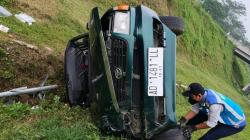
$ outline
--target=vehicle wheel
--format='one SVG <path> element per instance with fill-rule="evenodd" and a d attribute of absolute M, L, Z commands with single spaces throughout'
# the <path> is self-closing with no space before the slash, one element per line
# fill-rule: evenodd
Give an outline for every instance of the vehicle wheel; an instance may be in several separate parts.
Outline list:
<path fill-rule="evenodd" d="M 79 36 L 78 36 L 70 40 L 67 47 L 65 51 L 65 63 L 64 67 L 65 73 L 66 96 L 65 96 L 68 103 L 72 106 L 80 105 L 81 106 L 88 106 L 88 91 L 89 93 L 88 84 L 88 34 L 84 34 Z"/>
<path fill-rule="evenodd" d="M 183 133 L 181 129 L 179 128 L 173 128 L 175 129 L 171 129 L 161 133 L 161 134 L 154 136 L 152 140 L 166 140 L 164 139 L 171 140 L 186 140 L 186 139 L 183 135 Z"/>
<path fill-rule="evenodd" d="M 182 19 L 183 18 L 171 16 L 160 16 L 160 19 L 162 22 L 163 23 L 178 36 L 179 35 L 181 35 L 184 31 L 184 23 Z"/>

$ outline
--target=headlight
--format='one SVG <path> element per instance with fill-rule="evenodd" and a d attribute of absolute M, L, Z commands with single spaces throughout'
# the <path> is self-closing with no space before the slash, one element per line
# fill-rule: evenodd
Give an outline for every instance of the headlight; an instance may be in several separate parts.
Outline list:
<path fill-rule="evenodd" d="M 129 12 L 116 12 L 115 15 L 114 21 L 114 25 L 113 32 L 127 34 L 129 34 L 130 24 L 130 16 Z"/>

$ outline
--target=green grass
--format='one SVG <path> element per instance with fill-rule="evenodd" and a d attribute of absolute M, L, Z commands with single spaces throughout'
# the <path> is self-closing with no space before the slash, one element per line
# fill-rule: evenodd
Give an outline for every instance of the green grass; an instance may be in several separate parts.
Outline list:
<path fill-rule="evenodd" d="M 59 17 L 55 20 L 59 20 L 57 22 L 53 23 L 49 23 L 35 24 L 31 26 L 25 25 L 27 24 L 22 23 L 13 17 L 3 19 L 2 22 L 10 28 L 10 33 L 15 35 L 17 38 L 21 38 L 25 40 L 26 42 L 30 42 L 37 45 L 42 47 L 47 46 L 54 47 L 52 48 L 61 52 L 64 47 L 66 46 L 67 40 L 68 40 L 75 35 L 79 34 L 82 29 L 80 29 L 81 25 L 77 22 L 72 21 L 67 19 L 66 21 L 63 17 Z M 64 25 L 61 23 L 59 21 L 64 21 Z M 70 27 L 75 27 L 75 30 L 74 30 Z"/>
<path fill-rule="evenodd" d="M 21 11 L 25 12 L 33 17 L 36 21 L 33 25 L 29 26 L 17 20 L 14 16 L 6 18 L 1 18 L 0 22 L 10 28 L 10 34 L 14 35 L 14 37 L 25 41 L 32 44 L 35 44 L 40 47 L 45 47 L 49 46 L 55 50 L 55 54 L 61 54 L 65 48 L 68 40 L 77 35 L 87 31 L 85 26 L 89 19 L 90 13 L 93 7 L 99 6 L 101 15 L 108 9 L 114 6 L 121 4 L 126 4 L 137 5 L 139 2 L 135 0 L 131 0 L 127 1 L 124 0 L 114 1 L 107 0 L 103 1 L 98 0 L 92 1 L 88 0 L 86 1 L 76 0 L 72 1 L 68 0 L 56 0 L 52 2 L 47 0 L 44 1 L 44 3 L 51 3 L 53 6 L 45 6 L 40 2 L 36 2 L 29 0 L 28 1 L 22 0 L 18 0 L 13 2 L 4 1 L 1 3 L 5 6 L 10 9 L 9 10 L 15 14 Z M 154 2 L 148 0 L 143 3 L 154 9 L 158 9 L 159 13 L 164 13 L 166 5 L 165 2 L 159 9 L 159 5 L 161 5 L 162 0 L 158 0 Z"/>
<path fill-rule="evenodd" d="M 177 82 L 182 84 L 187 85 L 192 82 L 199 82 L 206 86 L 205 87 L 213 89 L 231 98 L 241 105 L 244 109 L 245 113 L 246 116 L 250 116 L 250 104 L 246 102 L 247 99 L 236 89 L 230 84 L 233 84 L 215 74 L 211 73 L 208 71 L 200 68 L 194 65 L 193 65 L 182 59 L 177 59 Z M 177 116 L 179 117 L 185 115 L 187 111 L 191 109 L 190 105 L 187 101 L 181 94 L 182 90 L 180 88 L 177 93 Z M 232 140 L 236 138 L 240 140 L 245 140 L 248 138 L 245 136 L 249 136 L 250 128 L 250 127 L 247 126 L 244 131 L 236 135 L 230 137 L 226 139 L 228 140 Z M 200 131 L 196 132 L 195 131 L 194 139 L 197 139 L 203 135 L 206 131 L 202 131 L 202 134 Z M 248 117 L 247 118 L 247 122 L 249 122 L 250 118 Z"/>
<path fill-rule="evenodd" d="M 62 5 L 58 2 L 53 6 L 56 6 L 54 11 L 51 12 L 55 14 L 50 15 L 42 10 L 44 6 L 38 6 L 30 4 L 25 4 L 28 6 L 26 10 L 22 6 L 21 4 L 15 3 L 17 7 L 7 6 L 13 13 L 17 13 L 21 11 L 26 12 L 33 17 L 37 21 L 33 25 L 29 26 L 17 20 L 14 16 L 6 18 L 0 18 L 1 23 L 5 25 L 10 28 L 10 32 L 14 37 L 25 41 L 32 44 L 35 44 L 40 47 L 46 47 L 48 46 L 56 50 L 56 54 L 62 53 L 69 39 L 81 33 L 86 31 L 84 24 L 85 24 L 88 18 L 87 12 L 89 13 L 90 9 L 86 12 L 83 11 L 89 6 L 79 0 L 71 2 L 69 1 L 62 1 Z M 40 12 L 42 16 L 38 16 L 36 12 Z M 87 7 L 82 7 L 78 5 L 86 6 Z M 32 12 L 29 8 L 34 9 Z M 18 0 L 24 3 L 26 3 L 21 0 Z M 53 10 L 53 7 L 49 8 Z M 59 11 L 57 7 L 60 7 Z"/>
<path fill-rule="evenodd" d="M 169 1 L 157 0 L 153 1 L 147 0 L 143 0 L 143 4 L 155 10 L 162 15 L 171 15 L 183 17 L 185 24 L 185 32 L 182 36 L 178 37 L 177 48 L 177 82 L 183 84 L 187 85 L 192 82 L 200 82 L 205 86 L 216 90 L 228 96 L 236 101 L 244 108 L 246 115 L 250 117 L 250 106 L 247 101 L 246 97 L 242 96 L 240 89 L 250 81 L 250 74 L 249 66 L 244 62 L 233 55 L 233 49 L 235 46 L 228 40 L 223 31 L 203 9 L 195 0 L 167 0 Z M 13 17 L 7 18 L 0 18 L 0 22 L 10 28 L 10 33 L 11 37 L 4 33 L 0 33 L 0 41 L 16 38 L 38 46 L 41 48 L 46 47 L 50 47 L 54 49 L 56 54 L 63 54 L 67 42 L 70 38 L 86 31 L 85 26 L 88 21 L 91 9 L 97 6 L 100 8 L 100 15 L 113 6 L 124 3 L 136 5 L 142 2 L 138 0 L 131 0 L 127 1 L 123 0 L 114 1 L 110 0 L 87 0 L 83 1 L 79 0 L 58 0 L 52 1 L 46 0 L 42 1 L 24 0 L 16 0 L 16 5 L 11 4 L 9 1 L 3 0 L 0 3 L 7 7 L 14 13 L 21 11 L 27 12 L 38 21 L 31 26 L 22 23 Z M 0 138 L 9 139 L 100 139 L 100 132 L 94 124 L 89 111 L 76 108 L 70 108 L 59 102 L 55 99 L 46 101 L 39 104 L 39 108 L 32 110 L 31 107 L 25 104 L 18 103 L 8 106 L 4 105 L 0 105 L 0 121 L 2 125 L 0 127 Z M 180 94 L 182 90 L 178 89 L 176 101 L 177 107 L 176 113 L 178 118 L 186 113 L 191 108 L 187 101 Z M 250 134 L 250 128 L 247 126 L 243 132 L 228 138 L 225 140 L 232 140 L 234 139 L 243 140 L 247 139 Z M 8 68 L 11 64 L 0 69 L 0 76 L 6 79 L 11 78 L 11 72 Z M 197 139 L 207 131 L 199 131 L 194 133 L 194 139 Z M 6 55 L 4 51 L 0 49 L 0 60 L 5 62 Z M 118 137 L 114 137 L 110 136 L 105 139 L 121 139 Z M 40 2 L 44 2 L 51 3 L 44 7 Z M 250 118 L 247 117 L 247 121 L 250 122 Z"/>
<path fill-rule="evenodd" d="M 14 76 L 11 69 L 10 70 L 10 65 L 11 63 L 7 56 L 6 51 L 0 47 L 0 67 L 2 67 L 0 70 L 0 82 L 1 80 L 1 79 L 8 80 L 12 79 Z M 0 44 L 1 46 L 1 42 Z"/>
<path fill-rule="evenodd" d="M 246 116 L 250 116 L 250 106 L 246 98 L 242 94 L 240 90 L 244 85 L 250 82 L 250 71 L 248 65 L 244 62 L 233 55 L 233 49 L 235 46 L 228 40 L 223 31 L 213 20 L 201 7 L 198 3 L 194 1 L 181 0 L 179 1 L 174 1 L 172 9 L 175 15 L 183 17 L 185 22 L 185 32 L 182 37 L 178 38 L 177 57 L 177 82 L 187 85 L 192 82 L 198 82 L 202 83 L 205 87 L 213 89 L 224 94 L 228 96 L 234 100 L 241 105 L 244 109 Z M 187 101 L 180 94 L 182 90 L 178 90 L 177 97 L 177 116 L 179 117 L 183 115 L 191 108 Z M 247 126 L 244 131 L 236 135 L 226 138 L 227 140 L 231 140 L 235 139 L 244 140 L 250 135 L 250 128 Z M 193 139 L 197 139 L 204 134 L 206 130 L 202 131 L 195 132 Z M 250 118 L 247 118 L 248 123 L 250 120 Z"/>
<path fill-rule="evenodd" d="M 84 110 L 79 108 L 71 108 L 63 103 L 59 102 L 59 97 L 55 96 L 54 100 L 50 101 L 45 101 L 41 102 L 37 109 L 31 109 L 30 105 L 20 103 L 16 103 L 11 105 L 2 105 L 1 103 L 0 110 L 0 123 L 1 121 L 0 132 L 1 140 L 4 139 L 64 139 L 69 140 L 73 138 L 77 140 L 84 139 L 100 139 L 99 131 L 91 119 L 91 116 L 88 110 Z"/>

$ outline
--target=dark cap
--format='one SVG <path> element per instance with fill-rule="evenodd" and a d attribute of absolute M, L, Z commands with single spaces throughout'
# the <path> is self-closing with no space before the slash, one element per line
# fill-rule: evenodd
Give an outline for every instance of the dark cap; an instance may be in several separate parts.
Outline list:
<path fill-rule="evenodd" d="M 198 83 L 191 83 L 188 87 L 188 88 L 184 93 L 183 91 L 182 95 L 188 97 L 192 95 L 198 95 L 200 93 L 203 95 L 205 91 L 202 85 Z"/>

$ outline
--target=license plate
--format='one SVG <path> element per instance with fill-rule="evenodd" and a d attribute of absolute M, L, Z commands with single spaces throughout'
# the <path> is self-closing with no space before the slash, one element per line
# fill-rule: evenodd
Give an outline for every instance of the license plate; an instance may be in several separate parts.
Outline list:
<path fill-rule="evenodd" d="M 162 48 L 149 48 L 148 51 L 148 96 L 163 96 L 163 53 L 164 49 Z"/>

